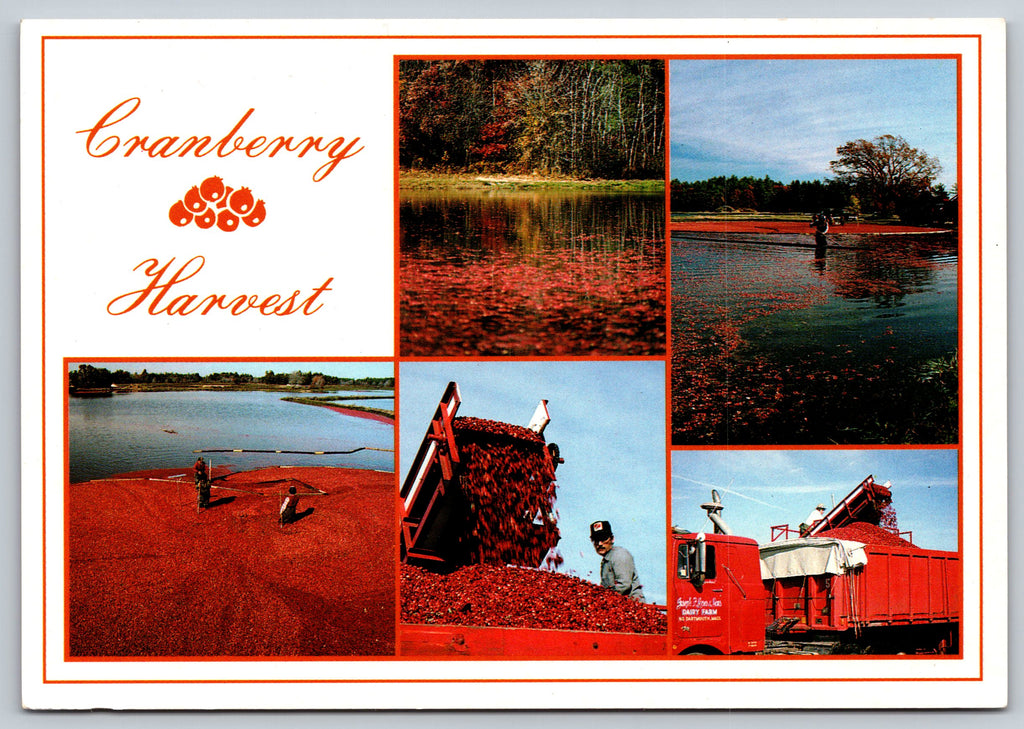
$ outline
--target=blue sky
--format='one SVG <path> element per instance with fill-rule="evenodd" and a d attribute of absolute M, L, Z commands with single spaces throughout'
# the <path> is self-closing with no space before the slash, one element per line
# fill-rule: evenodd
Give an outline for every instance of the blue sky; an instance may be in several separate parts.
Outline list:
<path fill-rule="evenodd" d="M 292 361 L 210 362 L 141 362 L 93 362 L 93 366 L 114 371 L 120 369 L 139 374 L 143 369 L 155 373 L 169 372 L 184 373 L 198 373 L 204 376 L 217 372 L 232 372 L 262 376 L 269 370 L 279 373 L 289 373 L 299 370 L 305 372 L 317 372 L 328 375 L 346 378 L 379 377 L 392 377 L 394 368 L 391 362 Z M 79 362 L 71 362 L 68 366 L 69 371 L 77 369 Z"/>
<path fill-rule="evenodd" d="M 713 527 L 699 505 L 710 500 L 712 487 L 718 489 L 725 507 L 722 516 L 735 534 L 769 542 L 773 525 L 788 524 L 795 529 L 820 502 L 830 508 L 870 474 L 879 482 L 892 481 L 893 502 L 901 531 L 913 531 L 913 543 L 922 548 L 955 551 L 958 547 L 958 505 L 957 452 L 950 449 L 869 449 L 861 450 L 731 450 L 727 451 L 693 450 L 672 452 L 672 524 L 691 530 L 712 531 Z"/>
<path fill-rule="evenodd" d="M 654 361 L 522 362 L 483 361 L 476 362 L 401 363 L 399 374 L 400 422 L 400 477 L 404 479 L 448 381 L 457 381 L 463 398 L 459 415 L 484 418 L 526 426 L 540 400 L 547 399 L 551 421 L 544 434 L 548 442 L 557 443 L 565 462 L 557 469 L 557 508 L 562 539 L 558 548 L 565 560 L 562 570 L 594 582 L 600 582 L 600 559 L 589 542 L 589 523 L 601 519 L 610 521 L 618 544 L 633 553 L 647 601 L 665 605 L 666 476 L 665 365 Z"/>
<path fill-rule="evenodd" d="M 783 182 L 831 177 L 828 163 L 835 158 L 835 149 L 846 142 L 891 134 L 903 137 L 910 145 L 938 158 L 942 168 L 938 180 L 949 189 L 956 183 L 956 61 L 949 59 L 837 59 L 759 60 L 735 59 L 727 60 L 679 60 L 670 62 L 670 110 L 671 178 L 690 182 L 722 175 L 768 177 Z"/>

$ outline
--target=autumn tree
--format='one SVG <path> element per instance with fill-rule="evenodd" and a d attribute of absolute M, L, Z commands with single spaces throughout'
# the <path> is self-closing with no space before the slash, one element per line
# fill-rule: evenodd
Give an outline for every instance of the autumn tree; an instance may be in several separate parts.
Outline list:
<path fill-rule="evenodd" d="M 837 158 L 830 163 L 830 168 L 839 178 L 852 184 L 862 202 L 877 213 L 884 214 L 900 213 L 914 208 L 914 202 L 927 195 L 941 168 L 937 159 L 918 149 L 911 147 L 902 137 L 891 135 L 882 135 L 870 141 L 862 139 L 845 143 L 836 149 Z"/>
<path fill-rule="evenodd" d="M 402 61 L 399 65 L 399 163 L 404 167 L 450 171 L 540 172 L 562 174 L 576 177 L 661 178 L 664 164 L 664 62 L 657 60 L 537 60 L 478 60 Z"/>

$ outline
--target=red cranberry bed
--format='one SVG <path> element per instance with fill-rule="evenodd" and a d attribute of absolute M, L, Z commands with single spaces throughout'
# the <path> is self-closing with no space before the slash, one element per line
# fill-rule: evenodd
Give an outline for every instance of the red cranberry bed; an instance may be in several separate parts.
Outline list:
<path fill-rule="evenodd" d="M 448 624 L 453 625 L 658 634 L 667 632 L 666 615 L 654 606 L 632 600 L 611 590 L 570 575 L 512 566 L 470 565 L 448 574 L 439 574 L 410 565 L 403 565 L 401 578 L 402 622 L 414 624 Z"/>
<path fill-rule="evenodd" d="M 268 468 L 225 476 L 215 472 L 210 508 L 199 514 L 190 470 L 148 472 L 70 485 L 66 493 L 68 519 L 67 584 L 69 655 L 73 657 L 222 656 L 338 656 L 395 654 L 394 475 L 351 469 L 307 468 Z M 289 486 L 296 486 L 300 498 L 297 522 L 281 528 L 277 520 L 278 504 Z M 169 477 L 187 471 L 183 479 Z"/>
<path fill-rule="evenodd" d="M 885 528 L 867 522 L 859 521 L 844 526 L 821 532 L 816 536 L 860 542 L 870 546 L 894 547 L 918 549 L 915 545 Z"/>

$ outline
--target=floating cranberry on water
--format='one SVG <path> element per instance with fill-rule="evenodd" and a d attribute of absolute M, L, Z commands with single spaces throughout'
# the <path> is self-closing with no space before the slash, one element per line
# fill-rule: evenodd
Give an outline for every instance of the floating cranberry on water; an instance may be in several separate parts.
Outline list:
<path fill-rule="evenodd" d="M 232 211 L 239 215 L 247 215 L 252 211 L 254 200 L 252 193 L 248 188 L 243 187 L 231 193 L 228 204 Z"/>
<path fill-rule="evenodd" d="M 221 199 L 225 195 L 225 190 L 223 182 L 221 178 L 217 176 L 212 176 L 203 181 L 199 188 L 200 195 L 206 200 L 210 202 L 215 202 Z"/>
<path fill-rule="evenodd" d="M 262 200 L 257 201 L 251 213 L 243 218 L 243 222 L 250 227 L 255 227 L 261 223 L 262 223 L 266 215 L 264 201 Z"/>
<path fill-rule="evenodd" d="M 169 218 L 175 225 L 180 227 L 188 225 L 193 220 L 194 216 L 185 206 L 183 201 L 179 200 L 169 209 Z"/>

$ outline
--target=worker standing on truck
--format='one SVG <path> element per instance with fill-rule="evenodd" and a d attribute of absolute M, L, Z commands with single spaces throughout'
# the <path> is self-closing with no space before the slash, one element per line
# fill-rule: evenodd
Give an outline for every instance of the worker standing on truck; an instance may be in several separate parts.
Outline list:
<path fill-rule="evenodd" d="M 819 504 L 808 516 L 799 528 L 800 536 L 805 536 L 815 524 L 823 519 L 826 512 L 826 508 L 824 504 Z"/>
<path fill-rule="evenodd" d="M 613 589 L 617 592 L 640 602 L 644 602 L 645 598 L 636 571 L 633 557 L 626 549 L 614 545 L 614 538 L 609 521 L 596 521 L 590 525 L 590 537 L 596 552 L 602 557 L 601 568 L 602 586 Z"/>
<path fill-rule="evenodd" d="M 195 487 L 198 493 L 198 507 L 200 510 L 208 508 L 211 489 L 210 480 L 206 464 L 202 456 L 199 456 L 194 466 L 194 473 Z"/>

